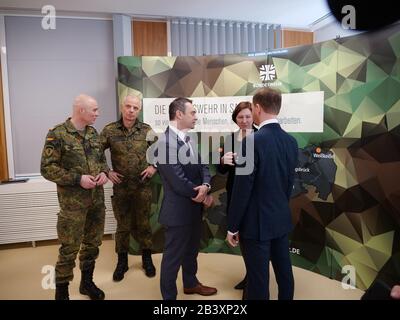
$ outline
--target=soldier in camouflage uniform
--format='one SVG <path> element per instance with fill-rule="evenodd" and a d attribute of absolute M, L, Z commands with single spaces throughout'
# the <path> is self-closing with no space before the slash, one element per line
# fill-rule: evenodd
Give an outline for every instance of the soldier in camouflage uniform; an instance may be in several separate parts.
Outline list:
<path fill-rule="evenodd" d="M 105 296 L 103 291 L 96 286 L 92 279 L 95 265 L 95 261 L 98 256 L 104 230 L 105 217 L 104 194 L 103 186 L 108 180 L 106 175 L 108 169 L 98 133 L 92 125 L 99 114 L 98 107 L 96 100 L 86 95 L 79 95 L 74 101 L 72 117 L 48 131 L 41 159 L 41 173 L 46 179 L 56 183 L 60 209 L 57 222 L 57 228 L 58 238 L 61 243 L 58 260 L 55 268 L 56 278 L 56 300 L 69 300 L 68 286 L 73 277 L 73 270 L 78 251 L 82 275 L 79 293 L 87 295 L 94 300 L 103 300 Z"/>
<path fill-rule="evenodd" d="M 152 232 L 149 219 L 150 215 L 152 193 L 149 179 L 155 174 L 156 170 L 154 166 L 148 164 L 146 160 L 146 152 L 152 141 L 146 141 L 147 133 L 152 133 L 150 125 L 140 122 L 137 118 L 141 109 L 141 100 L 137 97 L 128 95 L 123 101 L 120 107 L 122 117 L 119 121 L 108 124 L 101 133 L 101 139 L 104 150 L 110 148 L 113 170 L 110 171 L 108 177 L 114 183 L 112 203 L 114 214 L 117 221 L 116 242 L 116 252 L 118 256 L 118 261 L 113 276 L 113 281 L 120 281 L 124 278 L 124 274 L 128 269 L 128 261 L 130 233 L 140 245 L 142 250 L 142 266 L 147 277 L 155 277 L 156 271 L 151 258 Z"/>

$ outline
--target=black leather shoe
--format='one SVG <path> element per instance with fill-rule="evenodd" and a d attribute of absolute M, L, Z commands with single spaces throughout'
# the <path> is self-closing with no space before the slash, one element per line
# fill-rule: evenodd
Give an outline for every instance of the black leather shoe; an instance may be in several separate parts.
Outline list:
<path fill-rule="evenodd" d="M 243 290 L 247 284 L 247 276 L 245 276 L 245 278 L 234 287 L 235 289 L 239 290 Z"/>

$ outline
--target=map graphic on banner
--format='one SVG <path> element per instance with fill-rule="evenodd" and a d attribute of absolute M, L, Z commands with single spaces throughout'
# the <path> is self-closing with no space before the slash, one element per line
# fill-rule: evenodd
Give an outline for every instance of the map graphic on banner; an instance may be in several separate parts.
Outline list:
<path fill-rule="evenodd" d="M 400 190 L 397 183 L 400 179 L 400 25 L 394 25 L 385 29 L 336 40 L 311 45 L 251 54 L 189 57 L 119 57 L 118 62 L 118 92 L 120 100 L 129 93 L 143 97 L 143 120 L 160 132 L 166 127 L 168 119 L 168 105 L 173 98 L 181 96 L 193 99 L 199 120 L 195 129 L 200 137 L 204 134 L 217 135 L 224 131 L 226 137 L 237 128 L 230 119 L 233 108 L 240 101 L 250 101 L 255 92 L 262 87 L 278 88 L 283 94 L 282 109 L 279 120 L 282 127 L 295 137 L 299 146 L 299 161 L 290 205 L 294 229 L 290 236 L 292 264 L 340 281 L 344 278 L 343 268 L 350 265 L 356 271 L 356 287 L 367 289 L 376 278 L 400 282 Z M 229 248 L 226 243 L 226 177 L 217 172 L 215 166 L 210 166 L 215 207 L 205 210 L 203 224 L 202 251 L 240 254 L 239 249 Z M 157 221 L 162 197 L 161 182 L 156 174 L 153 178 L 153 194 L 151 218 L 154 250 L 161 253 L 163 245 L 163 230 Z M 138 244 L 132 239 L 130 252 L 139 253 Z M 218 148 L 211 148 L 210 154 L 218 153 Z"/>
<path fill-rule="evenodd" d="M 332 191 L 332 187 L 334 183 L 336 174 L 337 167 L 334 161 L 334 154 L 330 151 L 322 151 L 320 147 L 311 146 L 309 147 L 299 149 L 299 162 L 298 166 L 295 170 L 296 174 L 295 175 L 294 186 L 292 194 L 292 197 L 295 197 L 301 193 L 307 193 L 308 191 L 307 186 L 315 186 L 319 199 L 326 200 Z"/>

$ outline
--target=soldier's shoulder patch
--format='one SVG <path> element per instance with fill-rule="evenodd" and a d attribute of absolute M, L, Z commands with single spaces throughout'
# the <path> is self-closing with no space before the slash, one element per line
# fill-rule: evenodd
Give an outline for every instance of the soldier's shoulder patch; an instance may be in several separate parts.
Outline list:
<path fill-rule="evenodd" d="M 53 128 L 49 128 L 48 132 L 49 130 L 49 133 L 54 133 L 54 131 L 56 127 L 51 127 Z"/>
<path fill-rule="evenodd" d="M 90 133 L 91 132 L 97 133 L 97 130 L 95 129 L 96 128 L 90 125 L 88 125 L 88 129 Z"/>
<path fill-rule="evenodd" d="M 143 122 L 142 127 L 141 129 L 147 132 L 151 130 L 152 130 L 151 126 L 145 123 L 144 124 Z"/>
<path fill-rule="evenodd" d="M 51 129 L 49 130 L 54 130 L 63 126 L 64 124 L 65 123 L 61 123 L 56 125 Z"/>
<path fill-rule="evenodd" d="M 63 131 L 63 127 L 62 124 L 59 124 L 55 126 L 54 127 L 49 129 L 49 133 L 57 134 L 55 133 L 58 132 L 58 133 L 62 131 Z"/>
<path fill-rule="evenodd" d="M 47 157 L 53 156 L 52 155 L 54 151 L 54 147 L 51 145 L 46 145 L 44 152 Z"/>
<path fill-rule="evenodd" d="M 116 122 L 113 122 L 108 124 L 103 128 L 107 130 L 111 130 L 115 128 L 116 128 Z"/>

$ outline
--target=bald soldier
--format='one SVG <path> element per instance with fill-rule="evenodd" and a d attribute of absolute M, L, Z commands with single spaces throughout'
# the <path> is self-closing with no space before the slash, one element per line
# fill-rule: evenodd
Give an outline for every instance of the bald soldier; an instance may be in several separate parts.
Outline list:
<path fill-rule="evenodd" d="M 72 117 L 50 130 L 47 135 L 41 159 L 41 173 L 43 177 L 57 184 L 57 190 L 60 208 L 57 223 L 57 230 L 58 238 L 61 243 L 58 259 L 55 269 L 56 281 L 55 300 L 69 300 L 68 284 L 73 278 L 73 270 L 78 251 L 82 276 L 79 290 L 81 294 L 87 295 L 93 300 L 103 300 L 105 296 L 103 291 L 96 286 L 92 279 L 95 266 L 95 261 L 98 256 L 104 230 L 105 213 L 103 185 L 108 181 L 106 174 L 108 169 L 98 133 L 92 125 L 99 115 L 99 108 L 95 98 L 82 94 L 74 99 Z"/>
<path fill-rule="evenodd" d="M 146 162 L 146 152 L 152 141 L 146 141 L 147 134 L 152 132 L 150 126 L 137 120 L 141 109 L 141 100 L 135 96 L 127 95 L 120 105 L 121 117 L 119 121 L 108 124 L 101 133 L 101 139 L 104 149 L 110 149 L 113 170 L 110 171 L 108 177 L 113 183 L 113 193 L 112 204 L 115 217 L 117 221 L 116 242 L 116 252 L 118 256 L 118 261 L 113 276 L 113 281 L 121 281 L 128 268 L 128 255 L 130 234 L 134 237 L 142 249 L 142 266 L 147 277 L 153 277 L 157 274 L 151 258 L 152 234 L 149 219 L 152 195 L 150 184 L 150 178 L 155 174 L 156 168 Z"/>

